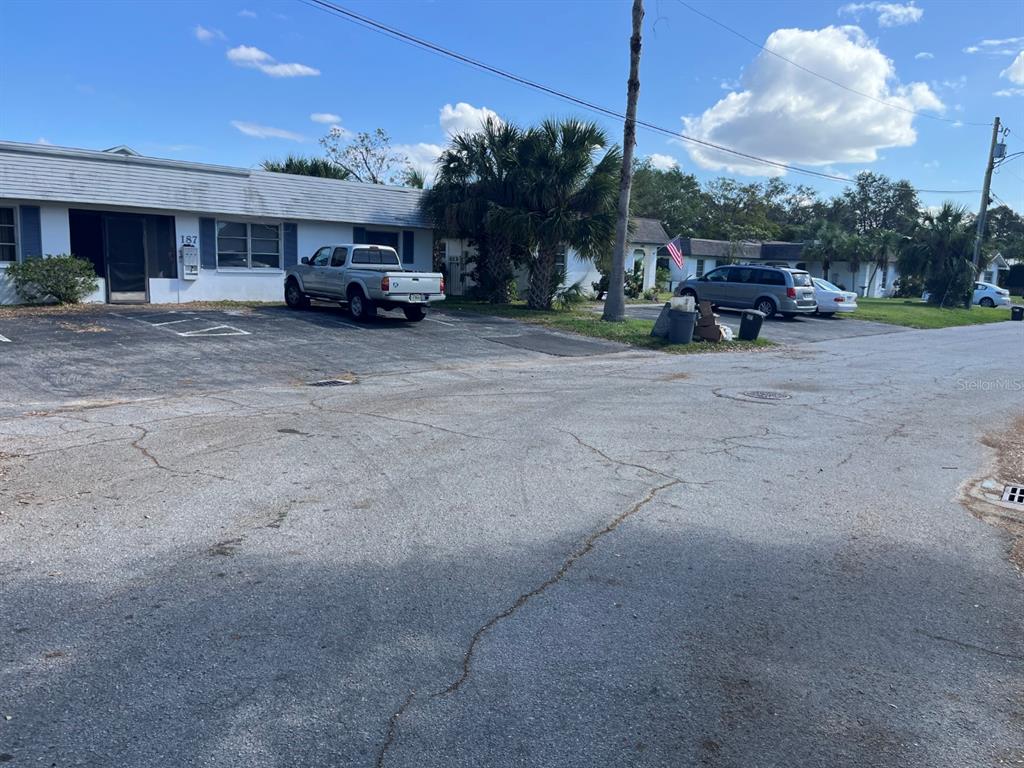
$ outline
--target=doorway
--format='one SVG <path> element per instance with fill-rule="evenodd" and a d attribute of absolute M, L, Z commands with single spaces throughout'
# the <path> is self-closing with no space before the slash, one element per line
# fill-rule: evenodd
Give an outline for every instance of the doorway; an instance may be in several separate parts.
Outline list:
<path fill-rule="evenodd" d="M 69 214 L 70 236 L 73 254 L 92 262 L 98 276 L 105 278 L 107 301 L 114 303 L 146 303 L 149 299 L 149 282 L 151 278 L 173 278 L 177 276 L 177 262 L 174 247 L 174 220 L 171 216 L 81 209 L 70 209 Z"/>

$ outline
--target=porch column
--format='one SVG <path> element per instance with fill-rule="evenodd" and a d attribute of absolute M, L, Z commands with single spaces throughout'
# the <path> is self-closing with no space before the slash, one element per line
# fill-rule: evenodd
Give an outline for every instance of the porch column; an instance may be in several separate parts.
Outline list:
<path fill-rule="evenodd" d="M 656 279 L 657 257 L 657 248 L 653 248 L 647 247 L 645 251 L 644 273 L 643 288 L 646 290 L 654 286 Z"/>

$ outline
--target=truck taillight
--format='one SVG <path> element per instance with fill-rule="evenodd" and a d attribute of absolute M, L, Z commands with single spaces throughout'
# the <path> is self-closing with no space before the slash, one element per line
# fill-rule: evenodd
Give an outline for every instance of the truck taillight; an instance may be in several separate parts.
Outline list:
<path fill-rule="evenodd" d="M 440 284 L 439 289 L 441 294 L 445 293 L 445 280 L 443 276 L 442 276 L 440 280 Z"/>
<path fill-rule="evenodd" d="M 797 298 L 797 293 L 795 288 L 789 287 L 787 290 L 787 297 L 793 299 Z"/>
<path fill-rule="evenodd" d="M 846 302 L 845 301 L 845 297 L 841 296 L 837 297 L 835 297 L 834 301 L 838 303 Z"/>
<path fill-rule="evenodd" d="M 387 275 L 381 279 L 380 290 L 383 292 L 388 292 L 390 289 L 390 279 Z"/>

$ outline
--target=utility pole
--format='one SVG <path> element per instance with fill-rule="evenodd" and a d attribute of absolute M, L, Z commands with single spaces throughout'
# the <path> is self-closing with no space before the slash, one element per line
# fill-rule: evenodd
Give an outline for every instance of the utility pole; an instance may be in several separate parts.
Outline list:
<path fill-rule="evenodd" d="M 608 290 L 602 319 L 606 321 L 620 321 L 624 319 L 625 298 L 624 293 L 626 240 L 628 235 L 630 198 L 636 127 L 636 113 L 640 86 L 639 74 L 642 22 L 644 15 L 643 0 L 632 0 L 632 34 L 630 40 L 630 70 L 627 88 L 627 105 L 623 144 L 623 157 L 614 248 L 611 265 Z"/>
<path fill-rule="evenodd" d="M 976 276 L 980 262 L 980 255 L 988 207 L 991 201 L 989 195 L 992 175 L 994 166 L 995 152 L 1000 126 L 1000 119 L 997 115 L 994 120 L 990 149 L 984 180 L 979 213 L 977 219 L 977 230 L 973 254 L 973 262 Z"/>

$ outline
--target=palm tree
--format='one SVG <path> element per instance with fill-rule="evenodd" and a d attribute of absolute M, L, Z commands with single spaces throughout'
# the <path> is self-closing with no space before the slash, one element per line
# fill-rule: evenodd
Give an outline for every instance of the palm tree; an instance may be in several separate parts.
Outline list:
<path fill-rule="evenodd" d="M 298 155 L 289 154 L 284 160 L 269 159 L 262 162 L 261 167 L 264 171 L 335 179 L 340 180 L 347 180 L 351 178 L 350 172 L 328 159 L 315 157 L 309 158 Z"/>
<path fill-rule="evenodd" d="M 899 273 L 922 281 L 929 294 L 929 303 L 947 307 L 963 304 L 970 308 L 975 272 L 972 262 L 974 238 L 967 209 L 947 201 L 938 212 L 926 212 L 914 234 L 904 242 L 899 252 Z"/>
<path fill-rule="evenodd" d="M 527 306 L 536 309 L 549 309 L 556 289 L 555 258 L 564 248 L 574 248 L 583 258 L 594 259 L 612 246 L 615 234 L 617 197 L 621 160 L 621 155 L 617 147 L 608 147 L 608 137 L 596 124 L 569 119 L 562 121 L 548 120 L 526 133 L 520 143 L 514 185 L 517 196 L 514 205 L 495 209 L 491 216 L 501 230 L 529 247 L 530 283 Z"/>
<path fill-rule="evenodd" d="M 892 230 L 882 229 L 872 233 L 868 239 L 873 261 L 873 268 L 868 281 L 869 291 L 879 270 L 887 271 L 892 257 L 897 253 L 904 238 L 900 233 Z"/>
<path fill-rule="evenodd" d="M 485 297 L 493 303 L 506 303 L 510 297 L 510 287 L 514 274 L 514 242 L 505 212 L 518 204 L 519 194 L 516 188 L 518 152 L 523 133 L 516 125 L 488 118 L 479 132 L 456 135 L 437 161 L 438 171 L 434 185 L 425 193 L 421 206 L 443 236 L 471 239 L 476 249 L 476 279 Z"/>

